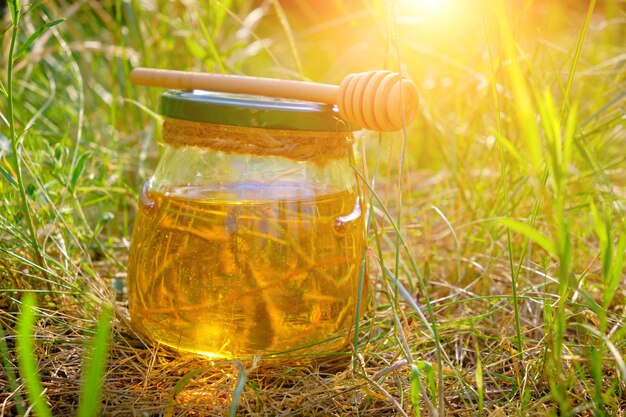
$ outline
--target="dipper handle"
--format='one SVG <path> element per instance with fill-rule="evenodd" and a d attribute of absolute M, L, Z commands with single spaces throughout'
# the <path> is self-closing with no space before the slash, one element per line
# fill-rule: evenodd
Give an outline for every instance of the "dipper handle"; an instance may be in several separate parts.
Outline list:
<path fill-rule="evenodd" d="M 259 95 L 325 103 L 338 105 L 340 114 L 344 119 L 371 130 L 382 131 L 395 131 L 410 123 L 417 113 L 418 99 L 416 86 L 409 80 L 389 71 L 372 71 L 349 75 L 342 81 L 340 86 L 298 81 L 230 75 L 143 68 L 136 68 L 130 73 L 130 78 L 133 83 L 141 85 L 186 90 L 198 89 L 223 92 Z"/>

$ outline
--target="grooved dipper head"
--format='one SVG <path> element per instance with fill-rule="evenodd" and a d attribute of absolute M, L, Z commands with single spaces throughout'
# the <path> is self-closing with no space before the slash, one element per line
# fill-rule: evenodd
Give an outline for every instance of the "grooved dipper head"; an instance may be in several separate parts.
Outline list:
<path fill-rule="evenodd" d="M 419 101 L 417 87 L 412 81 L 403 78 L 398 74 L 387 71 L 371 71 L 363 73 L 353 74 L 346 77 L 340 85 L 337 99 L 340 115 L 346 120 L 354 122 L 367 129 L 378 131 L 397 131 L 405 125 L 409 125 L 416 115 Z"/>

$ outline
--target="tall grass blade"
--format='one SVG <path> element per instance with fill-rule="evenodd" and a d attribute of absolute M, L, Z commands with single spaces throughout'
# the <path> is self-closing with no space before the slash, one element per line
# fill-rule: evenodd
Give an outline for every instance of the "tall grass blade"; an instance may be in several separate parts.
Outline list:
<path fill-rule="evenodd" d="M 502 198 L 504 202 L 505 219 L 509 219 L 511 214 L 508 171 L 509 165 L 506 159 L 504 150 L 506 148 L 519 164 L 523 163 L 520 155 L 515 148 L 512 143 L 504 138 L 501 111 L 501 105 L 498 97 L 496 71 L 495 63 L 490 40 L 486 29 L 484 2 L 481 2 L 481 10 L 482 26 L 489 59 L 491 94 L 496 117 L 497 130 L 495 136 L 498 141 L 501 175 Z M 521 258 L 517 274 L 514 265 L 513 246 L 510 228 L 506 228 L 506 232 L 508 264 L 511 276 L 511 284 L 513 299 L 513 306 L 516 336 L 516 346 L 519 353 L 523 351 L 521 324 L 520 318 L 518 296 L 518 285 L 519 269 L 524 261 Z M 483 392 L 482 381 L 482 369 L 481 367 L 480 385 L 477 384 L 479 395 L 480 412 L 482 413 Z M 527 238 L 526 246 L 529 240 Z"/>
<path fill-rule="evenodd" d="M 203 19 L 198 20 L 201 29 L 206 41 L 212 56 L 219 69 L 221 73 L 225 74 L 226 72 L 221 56 L 214 41 L 212 36 L 207 29 Z M 222 10 L 219 8 L 214 8 L 217 10 Z M 225 11 L 223 14 L 225 15 Z"/>
<path fill-rule="evenodd" d="M 431 335 L 436 336 L 436 333 L 426 317 L 424 315 L 421 309 L 413 298 L 412 296 L 402 283 L 400 282 L 390 269 L 386 265 L 380 264 L 386 275 L 392 282 L 400 297 L 416 312 L 420 318 L 422 322 L 426 327 Z"/>
<path fill-rule="evenodd" d="M 7 68 L 7 87 L 8 109 L 7 113 L 8 117 L 11 147 L 10 162 L 11 162 L 20 196 L 20 202 L 22 213 L 25 219 L 29 235 L 31 250 L 38 266 L 45 271 L 45 264 L 41 249 L 38 242 L 32 214 L 25 188 L 22 167 L 20 139 L 16 131 L 15 119 L 14 96 L 14 58 L 19 26 L 21 4 L 19 0 L 9 0 L 9 6 L 12 20 L 11 35 L 9 46 L 9 50 Z"/>
<path fill-rule="evenodd" d="M 15 407 L 19 415 L 25 415 L 26 410 L 25 410 L 22 397 L 19 391 L 13 365 L 10 360 L 8 347 L 6 341 L 7 340 L 5 335 L 3 326 L 0 322 L 0 356 L 2 359 L 2 368 L 6 377 L 10 390 L 13 392 Z"/>
<path fill-rule="evenodd" d="M 520 233 L 528 238 L 532 240 L 540 246 L 545 250 L 551 255 L 556 256 L 558 255 L 558 250 L 556 245 L 546 236 L 537 230 L 526 224 L 512 219 L 500 219 L 499 222 L 509 229 Z"/>
<path fill-rule="evenodd" d="M 594 389 L 592 393 L 594 401 L 594 408 L 597 416 L 602 417 L 606 416 L 606 413 L 603 395 L 604 388 L 603 387 L 603 378 L 602 361 L 603 363 L 601 352 L 594 346 L 590 346 L 590 357 L 591 361 L 590 368 L 594 383 Z"/>
<path fill-rule="evenodd" d="M 626 387 L 626 364 L 623 358 L 622 354 L 615 345 L 608 337 L 604 337 L 604 341 L 615 360 L 616 365 L 618 372 L 619 377 L 621 381 L 623 387 Z"/>
<path fill-rule="evenodd" d="M 584 42 L 595 6 L 596 0 L 590 0 L 585 21 L 581 29 L 575 51 L 574 57 L 569 73 L 561 109 L 561 114 L 564 114 L 568 104 L 570 93 L 576 70 L 582 51 Z"/>
<path fill-rule="evenodd" d="M 443 220 L 450 232 L 453 238 L 455 244 L 455 248 L 457 253 L 457 271 L 459 282 L 462 278 L 461 255 L 460 245 L 455 231 L 448 219 L 445 215 L 439 208 L 435 206 L 430 206 L 439 216 Z"/>
<path fill-rule="evenodd" d="M 397 225 L 394 219 L 385 206 L 384 203 L 380 197 L 359 171 L 354 170 L 357 175 L 367 187 L 374 199 L 378 203 L 380 208 L 399 238 L 400 243 L 406 254 L 410 262 L 411 268 L 417 279 L 421 290 L 423 291 L 425 299 L 425 304 L 434 326 L 436 326 L 436 322 L 434 318 L 434 313 L 426 287 L 418 268 L 414 258 L 408 245 Z M 438 343 L 439 339 L 436 335 L 436 331 L 433 332 Z"/>
<path fill-rule="evenodd" d="M 368 182 L 358 170 L 354 169 L 354 171 L 369 191 L 371 196 L 375 199 L 396 233 L 400 245 L 407 255 L 412 271 L 417 279 L 424 296 L 426 309 L 430 317 L 431 325 L 427 326 L 432 334 L 435 344 L 435 349 L 437 357 L 437 364 L 439 369 L 443 369 L 443 360 L 444 354 L 438 330 L 438 325 L 435 316 L 434 311 L 428 291 L 422 276 L 418 268 L 415 260 L 407 243 L 393 218 L 376 192 Z M 438 378 L 440 394 L 439 397 L 440 413 L 444 414 L 444 410 L 440 403 L 443 401 L 441 394 L 444 388 L 443 383 L 443 372 L 438 372 Z M 401 293 L 407 289 L 397 280 L 396 286 Z M 419 309 L 410 295 L 407 296 L 407 302 L 410 298 L 412 306 L 418 311 Z M 384 266 L 389 277 L 394 275 Z M 429 322 L 424 317 L 424 323 Z M 422 317 L 421 310 L 418 314 Z"/>
<path fill-rule="evenodd" d="M 97 325 L 95 333 L 90 345 L 84 362 L 78 413 L 78 417 L 92 417 L 99 414 L 101 409 L 100 400 L 105 370 L 106 370 L 108 343 L 110 333 L 112 312 L 110 307 L 104 306 Z"/>
<path fill-rule="evenodd" d="M 8 0 L 8 4 L 10 12 L 11 20 L 13 24 L 13 26 L 17 26 L 19 22 L 21 6 L 21 1 L 19 0 Z"/>
<path fill-rule="evenodd" d="M 366 286 L 365 274 L 367 267 L 367 248 L 364 248 L 361 260 L 360 268 L 359 273 L 359 280 L 356 306 L 355 317 L 355 323 L 354 336 L 353 347 L 357 353 L 359 347 L 358 347 L 360 328 L 361 308 L 363 299 L 365 284 Z"/>
<path fill-rule="evenodd" d="M 49 29 L 63 22 L 65 19 L 61 18 L 46 23 L 39 27 L 35 32 L 30 35 L 27 39 L 16 51 L 13 56 L 13 60 L 17 60 L 22 54 L 26 52 L 33 42 L 34 42 Z"/>
<path fill-rule="evenodd" d="M 499 18 L 498 22 L 502 39 L 502 44 L 508 64 L 506 70 L 513 90 L 514 104 L 514 110 L 519 119 L 520 132 L 530 159 L 531 164 L 535 172 L 539 171 L 543 160 L 541 150 L 540 137 L 536 121 L 536 114 L 533 103 L 531 94 L 524 74 L 520 65 L 520 58 L 507 13 L 501 3 L 497 2 L 498 7 L 497 11 Z"/>
<path fill-rule="evenodd" d="M 580 123 L 580 128 L 583 129 L 594 120 L 600 116 L 615 104 L 619 102 L 626 97 L 626 91 L 622 91 L 617 94 L 614 98 L 605 103 L 597 110 L 585 119 Z M 618 116 L 618 118 L 622 118 L 622 116 Z"/>
<path fill-rule="evenodd" d="M 213 7 L 210 9 L 214 12 L 214 17 L 212 31 L 212 36 L 217 36 L 220 32 L 225 18 L 227 14 L 226 10 L 227 11 L 231 6 L 233 0 L 221 0 L 219 7 Z"/>
<path fill-rule="evenodd" d="M 281 5 L 278 0 L 270 0 L 275 10 L 281 26 L 284 32 L 288 42 L 289 48 L 295 64 L 297 72 L 304 76 L 304 69 L 300 60 L 294 36 L 287 18 L 283 9 Z"/>
<path fill-rule="evenodd" d="M 18 184 L 16 180 L 11 173 L 10 173 L 4 168 L 0 166 L 0 172 L 7 181 L 16 189 L 18 189 Z"/>
<path fill-rule="evenodd" d="M 392 313 L 391 314 L 397 334 L 396 338 L 398 339 L 399 345 L 407 359 L 408 363 L 413 363 L 414 359 L 407 338 L 406 333 L 402 325 L 399 312 L 398 311 L 400 306 L 398 302 L 398 289 L 396 289 L 396 285 L 403 285 L 396 280 L 394 275 L 384 263 L 384 258 L 381 240 L 381 235 L 379 231 L 377 222 L 373 222 L 371 225 L 374 229 L 374 236 L 378 254 L 377 259 L 380 266 L 383 272 L 383 278 L 385 282 L 384 289 L 387 298 L 390 302 L 389 306 Z M 387 281 L 392 281 L 393 294 L 390 287 L 387 283 Z M 403 286 L 402 290 L 407 291 Z M 356 363 L 356 358 L 354 360 Z"/>
<path fill-rule="evenodd" d="M 621 234 L 610 266 L 607 270 L 605 286 L 606 286 L 603 293 L 603 306 L 606 310 L 610 306 L 616 294 L 624 272 L 623 267 L 626 254 L 626 235 Z"/>
<path fill-rule="evenodd" d="M 29 401 L 38 417 L 51 417 L 52 413 L 47 403 L 41 380 L 39 376 L 33 342 L 33 327 L 35 324 L 37 315 L 35 309 L 36 303 L 36 299 L 34 295 L 29 293 L 22 296 L 22 305 L 16 326 L 17 334 L 17 345 L 18 361 L 20 373 L 25 384 Z"/>

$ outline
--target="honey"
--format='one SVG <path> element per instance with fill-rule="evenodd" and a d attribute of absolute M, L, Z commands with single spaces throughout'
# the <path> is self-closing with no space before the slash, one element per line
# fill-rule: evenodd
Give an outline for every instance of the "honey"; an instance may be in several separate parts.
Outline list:
<path fill-rule="evenodd" d="M 364 241 L 364 230 L 360 199 L 355 188 L 321 191 L 299 183 L 248 183 L 222 185 L 219 190 L 205 186 L 169 187 L 156 191 L 147 185 L 142 193 L 129 262 L 129 304 L 134 323 L 152 339 L 175 348 L 215 357 L 240 358 L 260 354 L 304 354 L 337 350 L 346 343 L 346 336 L 356 320 Z"/>

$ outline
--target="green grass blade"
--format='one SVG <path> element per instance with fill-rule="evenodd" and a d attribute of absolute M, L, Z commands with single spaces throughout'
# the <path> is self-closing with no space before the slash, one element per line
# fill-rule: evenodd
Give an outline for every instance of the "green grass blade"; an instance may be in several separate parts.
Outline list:
<path fill-rule="evenodd" d="M 508 177 L 509 173 L 508 169 L 510 165 L 505 157 L 505 150 L 506 148 L 519 164 L 523 163 L 521 156 L 517 151 L 511 142 L 504 138 L 501 111 L 501 104 L 498 96 L 497 85 L 497 77 L 490 39 L 487 32 L 485 16 L 484 2 L 481 2 L 481 12 L 483 33 L 488 51 L 491 89 L 491 96 L 495 110 L 497 130 L 495 136 L 498 141 L 501 175 L 502 198 L 504 202 L 505 218 L 508 219 L 511 213 L 510 202 L 509 181 Z M 510 229 L 506 229 L 506 237 L 508 261 L 508 265 L 511 275 L 511 284 L 513 299 L 513 307 L 515 323 L 516 337 L 516 346 L 519 353 L 523 350 L 519 309 L 518 294 L 518 286 L 519 268 L 516 274 L 513 257 L 513 247 Z M 479 400 L 482 405 L 482 380 L 479 389 Z M 519 266 L 521 269 L 522 259 Z M 527 238 L 526 246 L 529 240 Z M 480 410 L 482 414 L 482 406 Z"/>
<path fill-rule="evenodd" d="M 363 183 L 368 189 L 371 195 L 378 203 L 397 235 L 400 244 L 407 255 L 410 263 L 411 268 L 416 277 L 424 296 L 426 309 L 430 317 L 431 323 L 428 327 L 432 334 L 435 344 L 437 359 L 437 364 L 439 369 L 443 369 L 443 360 L 444 354 L 438 330 L 438 325 L 428 291 L 422 276 L 415 260 L 407 243 L 393 218 L 376 192 L 361 172 L 353 167 L 354 171 Z M 439 389 L 443 390 L 443 372 L 439 372 Z M 401 285 L 398 281 L 398 289 L 402 292 Z M 392 272 L 385 268 L 390 277 Z M 440 397 L 440 402 L 444 400 Z"/>
<path fill-rule="evenodd" d="M 46 23 L 39 27 L 35 32 L 30 35 L 27 39 L 16 51 L 13 56 L 13 60 L 17 60 L 22 54 L 26 52 L 33 42 L 34 42 L 44 33 L 49 29 L 63 22 L 65 19 L 61 18 Z"/>
<path fill-rule="evenodd" d="M 17 26 L 19 22 L 21 6 L 21 1 L 19 0 L 8 0 L 8 4 L 10 12 L 11 20 L 14 26 Z"/>
<path fill-rule="evenodd" d="M 247 379 L 247 375 L 244 368 L 242 363 L 235 361 L 231 362 L 231 364 L 238 368 L 238 374 L 235 389 L 233 392 L 233 397 L 231 405 L 229 412 L 229 417 L 234 417 L 236 416 L 239 399 L 241 395 L 246 384 Z"/>
<path fill-rule="evenodd" d="M 565 91 L 561 111 L 563 115 L 567 107 L 571 89 L 579 60 L 582 52 L 584 42 L 595 6 L 596 0 L 591 0 L 589 4 L 585 21 L 581 29 L 575 51 L 574 58 L 569 73 Z"/>
<path fill-rule="evenodd" d="M 99 414 L 101 409 L 100 400 L 102 389 L 104 374 L 106 368 L 108 344 L 108 340 L 110 333 L 112 313 L 110 307 L 104 306 L 100 316 L 94 336 L 89 347 L 89 351 L 84 362 L 78 413 L 78 417 L 91 417 Z"/>
<path fill-rule="evenodd" d="M 295 64 L 297 72 L 304 75 L 304 69 L 301 62 L 296 45 L 292 30 L 287 18 L 286 14 L 278 0 L 269 0 L 275 10 L 281 26 L 284 32 L 288 42 L 289 48 Z"/>
<path fill-rule="evenodd" d="M 16 326 L 17 332 L 17 344 L 18 360 L 20 373 L 25 384 L 29 401 L 38 417 L 51 417 L 52 413 L 47 403 L 40 377 L 39 376 L 33 342 L 33 327 L 36 321 L 36 297 L 32 294 L 25 294 L 22 299 L 22 305 Z"/>
<path fill-rule="evenodd" d="M 498 22 L 502 39 L 502 43 L 507 61 L 506 70 L 511 84 L 514 100 L 514 110 L 519 120 L 519 124 L 531 164 L 535 171 L 538 172 L 543 161 L 541 149 L 540 136 L 536 121 L 536 115 L 529 86 L 527 80 L 519 62 L 520 58 L 516 42 L 513 35 L 508 16 L 501 3 L 497 2 L 499 7 L 497 11 L 499 16 Z"/>
<path fill-rule="evenodd" d="M 381 267 L 386 275 L 393 284 L 399 296 L 417 313 L 421 320 L 428 330 L 430 334 L 434 337 L 437 335 L 428 319 L 424 315 L 421 309 L 417 304 L 410 293 L 405 287 L 397 278 L 391 270 L 385 265 L 381 263 Z"/>
<path fill-rule="evenodd" d="M 184 375 L 176 384 L 173 388 L 169 400 L 169 404 L 164 413 L 164 417 L 169 417 L 173 415 L 173 412 L 176 405 L 176 397 L 185 387 L 192 379 L 208 370 L 201 368 L 200 369 L 196 369 Z"/>
<path fill-rule="evenodd" d="M 20 156 L 22 149 L 22 142 L 16 130 L 14 98 L 14 57 L 19 27 L 19 20 L 21 4 L 19 0 L 10 0 L 9 6 L 13 23 L 9 45 L 8 61 L 6 69 L 7 79 L 7 113 L 9 125 L 9 136 L 11 147 L 11 152 L 9 161 L 15 174 L 16 183 L 19 191 L 22 214 L 25 218 L 28 230 L 31 249 L 34 258 L 37 264 L 45 271 L 45 264 L 41 248 L 37 239 L 36 228 L 26 192 L 25 181 L 23 173 L 23 162 Z M 44 275 L 48 274 L 44 271 Z"/>
<path fill-rule="evenodd" d="M 414 415 L 417 417 L 421 417 L 420 402 L 420 373 L 418 368 L 414 363 L 411 366 L 411 386 L 410 384 L 411 401 L 414 411 Z"/>
<path fill-rule="evenodd" d="M 476 365 L 475 378 L 476 386 L 478 394 L 478 415 L 483 415 L 484 403 L 484 386 L 483 367 L 481 357 L 481 353 L 477 345 L 475 346 L 476 360 Z"/>
<path fill-rule="evenodd" d="M 448 219 L 445 215 L 439 208 L 435 206 L 430 206 L 444 222 L 449 230 L 453 238 L 455 244 L 455 248 L 457 253 L 457 271 L 459 283 L 461 281 L 462 277 L 461 256 L 461 252 L 459 242 L 455 231 Z"/>
<path fill-rule="evenodd" d="M 233 0 L 222 0 L 220 6 L 222 7 L 214 7 L 212 8 L 214 19 L 213 21 L 212 36 L 216 36 L 220 33 L 223 24 L 227 15 L 226 11 L 231 7 Z"/>
<path fill-rule="evenodd" d="M 551 255 L 557 256 L 559 252 L 556 245 L 547 237 L 543 234 L 537 230 L 524 223 L 515 220 L 509 219 L 500 219 L 499 222 L 509 229 L 520 233 L 528 238 L 532 240 L 544 249 Z"/>
<path fill-rule="evenodd" d="M 407 362 L 412 363 L 414 360 L 413 355 L 409 346 L 405 331 L 401 323 L 400 314 L 398 311 L 400 307 L 398 301 L 398 290 L 396 290 L 396 285 L 401 285 L 395 278 L 393 274 L 390 270 L 384 263 L 384 257 L 381 239 L 381 234 L 378 227 L 378 223 L 374 221 L 371 224 L 378 254 L 377 259 L 380 266 L 383 272 L 383 279 L 385 283 L 384 288 L 385 293 L 390 303 L 390 308 L 392 312 L 392 317 L 397 333 L 397 339 L 406 359 L 407 357 Z M 391 281 L 393 289 L 393 294 L 390 287 L 387 283 L 387 281 Z M 370 207 L 371 205 L 371 196 L 370 198 Z M 404 286 L 402 289 L 405 291 Z"/>
<path fill-rule="evenodd" d="M 618 244 L 613 257 L 612 258 L 612 262 L 607 272 L 605 287 L 603 294 L 603 306 L 606 310 L 609 307 L 615 296 L 620 283 L 623 272 L 624 261 L 626 254 L 626 237 L 623 233 L 619 239 Z"/>
<path fill-rule="evenodd" d="M 73 171 L 71 176 L 70 187 L 69 187 L 72 192 L 74 192 L 79 179 L 84 167 L 85 160 L 90 156 L 91 152 L 84 152 L 79 158 Z"/>
<path fill-rule="evenodd" d="M 606 416 L 606 412 L 604 404 L 603 391 L 603 376 L 602 363 L 603 361 L 602 356 L 598 349 L 594 346 L 590 346 L 590 357 L 591 361 L 590 368 L 594 383 L 594 388 L 592 392 L 594 400 L 594 409 L 598 416 L 602 417 Z"/>
<path fill-rule="evenodd" d="M 16 189 L 18 189 L 18 184 L 15 178 L 4 168 L 0 166 L 0 172 L 9 183 Z"/>
<path fill-rule="evenodd" d="M 172 402 L 174 397 L 179 394 L 190 381 L 198 375 L 206 371 L 206 369 L 200 368 L 202 369 L 197 369 L 190 372 L 183 376 L 177 383 L 172 390 Z"/>
<path fill-rule="evenodd" d="M 612 355 L 615 360 L 615 365 L 618 371 L 618 375 L 621 380 L 622 385 L 626 385 L 626 364 L 620 351 L 615 345 L 615 344 L 610 341 L 609 338 L 605 337 L 604 341 Z"/>
<path fill-rule="evenodd" d="M 384 203 L 380 197 L 364 177 L 362 173 L 355 169 L 354 171 L 361 180 L 366 186 L 374 199 L 379 205 L 385 216 L 388 220 L 390 224 L 399 237 L 400 243 L 406 254 L 409 259 L 411 268 L 416 277 L 421 288 L 424 294 L 425 304 L 431 317 L 434 326 L 436 326 L 431 302 L 424 282 L 414 257 L 411 252 L 410 248 L 390 213 L 385 206 Z M 435 340 L 439 340 L 435 332 Z"/>
<path fill-rule="evenodd" d="M 425 374 L 427 385 L 432 395 L 435 395 L 437 391 L 436 387 L 435 376 L 435 371 L 432 364 L 427 361 L 419 361 L 417 364 L 418 369 L 419 369 Z M 443 370 L 440 370 L 440 373 L 443 374 Z"/>
<path fill-rule="evenodd" d="M 15 406 L 19 415 L 25 415 L 25 410 L 22 397 L 18 389 L 13 365 L 9 358 L 9 352 L 3 326 L 0 322 L 0 356 L 2 359 L 2 365 L 10 390 L 14 393 L 15 401 Z"/>
<path fill-rule="evenodd" d="M 600 108 L 585 119 L 580 123 L 580 128 L 583 129 L 593 121 L 597 119 L 605 113 L 609 109 L 614 105 L 619 102 L 626 97 L 626 91 L 620 91 L 617 95 L 607 102 L 603 104 Z"/>
<path fill-rule="evenodd" d="M 222 59 L 215 43 L 212 36 L 209 33 L 203 21 L 203 19 L 199 19 L 198 21 L 201 29 L 206 41 L 212 56 L 215 62 L 218 66 L 221 73 L 225 74 L 226 72 Z M 219 8 L 214 8 L 217 10 L 222 10 Z M 225 13 L 222 14 L 225 15 Z"/>
<path fill-rule="evenodd" d="M 356 307 L 355 315 L 354 319 L 355 323 L 353 347 L 355 350 L 355 352 L 358 352 L 358 346 L 360 327 L 361 308 L 364 292 L 365 284 L 366 286 L 365 274 L 367 267 L 367 248 L 364 248 L 362 256 L 360 265 Z"/>

